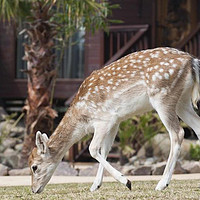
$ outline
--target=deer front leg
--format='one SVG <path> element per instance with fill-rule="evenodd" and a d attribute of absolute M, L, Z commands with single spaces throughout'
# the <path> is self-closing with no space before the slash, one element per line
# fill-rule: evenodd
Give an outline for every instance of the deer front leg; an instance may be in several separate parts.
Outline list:
<path fill-rule="evenodd" d="M 104 127 L 101 126 L 97 128 L 95 128 L 95 130 L 93 138 L 89 147 L 89 149 L 91 156 L 97 160 L 111 175 L 114 178 L 118 181 L 125 185 L 131 190 L 131 182 L 126 178 L 118 171 L 110 165 L 100 153 L 100 149 L 102 145 L 104 140 L 105 140 L 107 136 L 110 132 L 110 130 L 108 130 L 109 125 L 105 125 Z M 111 143 L 109 144 L 110 146 L 106 148 L 109 148 L 111 147 Z M 102 173 L 101 171 L 100 173 Z"/>
<path fill-rule="evenodd" d="M 102 144 L 101 151 L 101 156 L 106 160 L 108 154 L 110 150 L 116 136 L 118 129 L 119 126 L 117 125 L 115 126 L 114 126 L 112 130 L 110 132 L 105 138 Z M 90 191 L 94 191 L 100 188 L 100 187 L 102 183 L 103 177 L 103 173 L 104 169 L 102 164 L 100 162 L 96 177 L 94 181 L 92 187 L 91 185 Z"/>
<path fill-rule="evenodd" d="M 181 144 L 184 136 L 184 131 L 180 125 L 179 126 L 179 121 L 175 111 L 176 106 L 171 106 L 174 104 L 167 104 L 167 102 L 163 103 L 159 103 L 154 101 L 154 107 L 158 113 L 159 116 L 166 128 L 169 133 L 171 143 L 171 147 L 169 157 L 162 177 L 156 187 L 156 190 L 162 190 L 166 188 L 169 184 L 175 167 L 180 151 Z"/>

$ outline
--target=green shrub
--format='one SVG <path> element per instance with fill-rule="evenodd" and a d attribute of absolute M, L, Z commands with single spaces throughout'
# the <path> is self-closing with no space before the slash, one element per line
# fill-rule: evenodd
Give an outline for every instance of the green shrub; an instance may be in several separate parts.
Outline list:
<path fill-rule="evenodd" d="M 6 139 L 9 135 L 12 127 L 14 127 L 14 126 L 10 124 L 14 124 L 14 123 L 13 119 L 18 115 L 15 113 L 11 113 L 13 114 L 8 115 L 5 117 L 5 121 L 4 125 L 2 125 L 0 132 L 0 144 L 2 143 L 4 139 Z"/>
<path fill-rule="evenodd" d="M 195 145 L 195 146 L 192 144 L 191 144 L 189 152 L 190 158 L 192 160 L 194 160 L 199 161 L 200 159 L 200 145 Z"/>
<path fill-rule="evenodd" d="M 122 151 L 126 151 L 128 148 L 129 150 L 129 154 L 133 148 L 135 152 L 136 153 L 146 141 L 150 141 L 152 137 L 156 135 L 158 133 L 165 132 L 165 128 L 158 116 L 157 113 L 153 112 L 149 112 L 141 116 L 135 116 L 125 121 L 120 124 L 119 133 L 118 135 L 120 140 L 120 147 Z M 127 154 L 128 152 L 124 152 L 124 154 Z"/>

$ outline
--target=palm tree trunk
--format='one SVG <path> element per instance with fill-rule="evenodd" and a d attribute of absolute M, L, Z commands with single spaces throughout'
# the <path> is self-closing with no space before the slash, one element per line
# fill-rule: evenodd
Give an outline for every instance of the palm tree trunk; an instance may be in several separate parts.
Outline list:
<path fill-rule="evenodd" d="M 38 1 L 33 4 L 32 11 L 33 17 L 33 21 L 28 24 L 29 28 L 26 30 L 29 40 L 29 44 L 24 44 L 25 48 L 25 55 L 23 59 L 27 61 L 27 68 L 26 72 L 28 76 L 28 95 L 24 109 L 26 113 L 26 134 L 24 140 L 23 148 L 20 160 L 20 167 L 27 165 L 27 159 L 31 151 L 35 145 L 35 135 L 38 130 L 47 133 L 49 136 L 53 127 L 53 120 L 57 115 L 56 111 L 51 108 L 50 102 L 52 86 L 56 73 L 52 66 L 53 57 L 54 57 L 52 50 L 54 46 L 53 38 L 56 33 L 55 28 L 55 24 L 50 22 L 50 10 L 52 5 L 44 3 L 44 1 Z"/>

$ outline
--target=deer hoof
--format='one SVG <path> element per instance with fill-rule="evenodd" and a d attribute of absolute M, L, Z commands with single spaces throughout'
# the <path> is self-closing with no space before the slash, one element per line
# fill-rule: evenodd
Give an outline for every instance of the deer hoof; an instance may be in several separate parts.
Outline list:
<path fill-rule="evenodd" d="M 131 182 L 132 181 L 128 180 L 126 186 L 127 186 L 130 191 L 131 189 Z"/>

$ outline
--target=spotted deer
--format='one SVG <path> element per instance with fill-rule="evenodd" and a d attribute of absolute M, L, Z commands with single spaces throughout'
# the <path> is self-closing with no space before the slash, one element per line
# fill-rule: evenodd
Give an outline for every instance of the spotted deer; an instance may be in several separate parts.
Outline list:
<path fill-rule="evenodd" d="M 192 128 L 200 140 L 200 119 L 192 107 L 197 107 L 197 103 L 200 94 L 199 75 L 200 61 L 189 54 L 173 48 L 169 48 L 165 47 L 140 51 L 128 55 L 99 70 L 93 72 L 81 85 L 70 107 L 54 132 L 50 138 L 40 132 L 36 133 L 36 146 L 33 150 L 29 158 L 29 163 L 32 173 L 32 191 L 35 193 L 41 193 L 48 182 L 57 166 L 69 148 L 87 134 L 94 134 L 89 147 L 90 155 L 100 163 L 96 177 L 90 191 L 96 190 L 101 186 L 103 177 L 103 170 L 106 169 L 115 179 L 131 189 L 131 182 L 124 176 L 106 161 L 107 156 L 112 145 L 118 130 L 120 122 L 129 118 L 134 115 L 139 115 L 151 110 L 155 109 L 164 125 L 169 133 L 171 143 L 171 147 L 168 160 L 163 175 L 155 190 L 162 190 L 169 185 L 176 162 L 180 152 L 180 148 L 184 137 L 184 130 L 179 124 L 179 117 Z"/>

